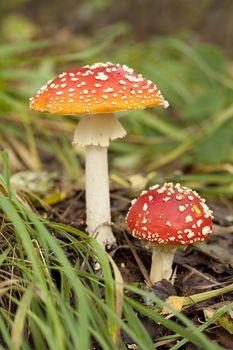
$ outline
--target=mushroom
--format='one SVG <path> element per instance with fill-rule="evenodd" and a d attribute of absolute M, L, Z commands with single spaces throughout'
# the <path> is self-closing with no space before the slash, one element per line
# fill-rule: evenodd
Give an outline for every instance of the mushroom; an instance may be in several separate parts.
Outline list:
<path fill-rule="evenodd" d="M 181 246 L 185 247 L 190 244 L 206 240 L 212 232 L 212 212 L 205 203 L 205 200 L 200 197 L 197 192 L 190 189 L 179 184 L 166 183 L 162 186 L 158 185 L 153 186 L 147 191 L 142 192 L 138 199 L 133 200 L 127 216 L 127 223 L 132 235 L 138 239 L 146 241 L 152 249 L 152 259 L 150 277 L 152 284 L 163 279 L 169 280 L 172 274 L 172 265 L 175 252 Z"/>
<path fill-rule="evenodd" d="M 108 170 L 107 148 L 109 147 L 109 141 L 124 137 L 126 132 L 113 112 L 125 110 L 138 109 L 160 105 L 166 108 L 169 104 L 164 99 L 157 87 L 150 81 L 137 74 L 130 68 L 124 65 L 115 64 L 109 63 L 98 63 L 77 69 L 73 69 L 61 74 L 55 80 L 50 81 L 38 91 L 36 95 L 30 99 L 30 108 L 36 111 L 41 112 L 64 115 L 78 115 L 82 114 L 86 115 L 79 122 L 75 130 L 73 144 L 77 144 L 86 148 L 86 213 L 87 231 L 92 235 L 97 236 L 97 240 L 103 247 L 107 246 L 111 246 L 115 244 L 115 238 L 112 233 L 111 224 L 110 204 Z"/>

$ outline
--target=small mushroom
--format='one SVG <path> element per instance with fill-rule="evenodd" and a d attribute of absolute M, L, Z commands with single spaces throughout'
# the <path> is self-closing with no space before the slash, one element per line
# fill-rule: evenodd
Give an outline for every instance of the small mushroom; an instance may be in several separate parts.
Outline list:
<path fill-rule="evenodd" d="M 150 277 L 152 284 L 163 279 L 169 280 L 172 274 L 172 265 L 175 252 L 181 246 L 185 247 L 190 244 L 206 240 L 212 232 L 212 212 L 208 207 L 203 199 L 194 191 L 179 184 L 166 183 L 162 186 L 158 185 L 153 186 L 147 191 L 142 192 L 138 199 L 133 200 L 127 216 L 127 223 L 131 233 L 134 237 L 149 243 L 148 245 L 152 248 L 152 259 Z"/>
<path fill-rule="evenodd" d="M 103 246 L 111 246 L 115 244 L 115 240 L 111 228 L 110 200 L 109 191 L 107 149 L 109 145 L 109 141 L 124 137 L 126 132 L 113 112 L 125 110 L 140 109 L 160 105 L 166 108 L 169 104 L 164 99 L 157 87 L 150 81 L 137 74 L 130 68 L 124 65 L 115 64 L 109 63 L 98 63 L 77 69 L 73 69 L 61 74 L 56 78 L 48 83 L 39 90 L 35 96 L 30 99 L 30 108 L 36 111 L 40 112 L 64 115 L 78 115 L 82 114 L 87 115 L 81 119 L 76 128 L 74 136 L 73 144 L 78 144 L 86 148 L 86 201 L 87 231 L 92 235 L 97 235 L 98 242 Z"/>

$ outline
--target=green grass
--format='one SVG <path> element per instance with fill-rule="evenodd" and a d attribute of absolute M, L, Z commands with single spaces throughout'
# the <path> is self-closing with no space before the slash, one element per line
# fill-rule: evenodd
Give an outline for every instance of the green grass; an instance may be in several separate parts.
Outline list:
<path fill-rule="evenodd" d="M 146 330 L 138 317 L 139 313 L 166 327 L 176 339 L 182 339 L 170 349 L 178 349 L 180 344 L 189 341 L 204 349 L 220 350 L 224 348 L 210 342 L 203 332 L 216 319 L 216 315 L 198 328 L 183 315 L 167 305 L 177 318 L 178 322 L 166 318 L 160 314 L 159 307 L 164 307 L 165 303 L 150 293 L 132 285 L 122 284 L 119 271 L 114 263 L 95 241 L 76 229 L 58 223 L 48 222 L 39 217 L 17 200 L 14 191 L 10 190 L 8 178 L 1 177 L 0 181 L 3 191 L 0 192 L 0 205 L 2 221 L 2 233 L 6 240 L 1 243 L 1 280 L 9 282 L 8 288 L 0 287 L 2 299 L 0 310 L 0 327 L 4 345 L 10 350 L 35 348 L 52 349 L 90 349 L 91 341 L 97 341 L 103 349 L 126 349 L 120 335 L 120 328 L 143 350 L 155 349 L 154 345 Z M 95 260 L 101 264 L 103 271 L 103 276 L 99 277 L 93 272 L 91 261 Z M 139 297 L 143 297 L 153 302 L 157 307 L 148 307 L 139 302 Z M 68 246 L 74 257 L 73 264 L 69 261 L 65 253 Z M 224 310 L 220 310 L 222 314 L 233 307 L 233 303 Z M 4 161 L 4 168 L 7 175 L 6 155 Z M 133 292 L 135 297 L 129 296 L 128 292 Z"/>

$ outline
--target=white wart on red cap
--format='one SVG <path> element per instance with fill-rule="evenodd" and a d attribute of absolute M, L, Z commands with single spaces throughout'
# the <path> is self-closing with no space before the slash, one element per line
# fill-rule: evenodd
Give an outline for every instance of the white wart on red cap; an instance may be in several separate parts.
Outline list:
<path fill-rule="evenodd" d="M 212 232 L 212 213 L 206 204 L 204 199 L 199 196 L 197 192 L 190 189 L 179 184 L 165 183 L 163 186 L 157 185 L 150 188 L 147 192 L 143 192 L 139 198 L 133 201 L 127 216 L 127 223 L 132 235 L 139 239 L 154 242 L 158 244 L 189 244 L 207 239 Z"/>
<path fill-rule="evenodd" d="M 61 114 L 66 115 L 108 113 L 122 110 L 141 109 L 158 105 L 164 106 L 164 108 L 168 107 L 168 102 L 164 98 L 154 83 L 144 78 L 141 74 L 137 74 L 130 68 L 124 65 L 108 63 L 99 63 L 77 69 L 73 69 L 61 74 L 56 78 L 48 83 L 39 90 L 35 96 L 30 99 L 30 108 L 36 111 L 55 114 Z"/>

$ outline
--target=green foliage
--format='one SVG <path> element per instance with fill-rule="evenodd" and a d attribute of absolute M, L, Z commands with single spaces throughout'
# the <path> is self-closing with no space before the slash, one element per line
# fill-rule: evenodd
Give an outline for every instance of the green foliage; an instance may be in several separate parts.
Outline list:
<path fill-rule="evenodd" d="M 157 38 L 145 43 L 125 45 L 115 47 L 113 43 L 117 38 L 128 31 L 124 25 L 118 24 L 109 27 L 109 34 L 102 40 L 103 32 L 96 33 L 96 39 L 101 41 L 81 52 L 66 53 L 59 56 L 50 55 L 47 47 L 51 44 L 47 41 L 35 42 L 28 41 L 4 45 L 0 45 L 0 86 L 2 87 L 0 95 L 0 112 L 1 120 L 7 123 L 7 130 L 16 137 L 25 140 L 34 156 L 37 152 L 35 144 L 42 148 L 46 147 L 46 152 L 53 154 L 53 149 L 44 143 L 54 135 L 60 144 L 64 144 L 64 134 L 67 143 L 74 128 L 74 119 L 56 117 L 50 118 L 41 117 L 33 113 L 28 114 L 27 98 L 49 79 L 54 77 L 61 69 L 61 63 L 67 68 L 97 61 L 111 60 L 115 62 L 126 63 L 157 83 L 165 97 L 170 103 L 170 108 L 165 111 L 158 108 L 149 110 L 124 112 L 122 120 L 128 131 L 128 138 L 112 143 L 112 150 L 115 154 L 113 160 L 114 164 L 134 169 L 138 167 L 148 165 L 150 169 L 156 169 L 160 164 L 164 165 L 178 159 L 182 165 L 203 163 L 216 164 L 223 162 L 231 162 L 233 157 L 232 151 L 233 135 L 230 131 L 232 127 L 233 76 L 229 74 L 231 70 L 231 63 L 219 48 L 206 44 L 202 44 L 195 42 L 191 46 L 179 38 L 171 37 Z M 67 157 L 67 149 L 63 155 L 62 147 L 59 162 Z M 67 131 L 60 135 L 61 122 Z M 68 158 L 74 158 L 72 146 Z M 70 174 L 72 166 L 65 165 L 66 169 Z M 0 123 L 0 132 L 4 133 L 5 129 Z M 141 147 L 144 143 L 144 151 L 142 156 Z M 49 119 L 49 126 L 44 127 Z M 57 128 L 58 134 L 52 131 Z M 17 127 L 14 120 L 18 121 Z M 127 151 L 129 145 L 131 150 Z"/>
<path fill-rule="evenodd" d="M 226 58 L 221 50 L 210 45 L 199 44 L 197 43 L 192 46 L 187 45 L 184 41 L 176 38 L 162 38 L 143 44 L 137 45 L 130 50 L 124 48 L 117 52 L 121 62 L 125 61 L 132 66 L 136 64 L 137 70 L 141 71 L 152 80 L 157 82 L 163 94 L 170 103 L 170 107 L 165 114 L 160 112 L 160 120 L 158 126 L 154 125 L 154 129 L 149 135 L 160 137 L 167 136 L 166 131 L 159 128 L 162 121 L 181 130 L 184 137 L 177 146 L 178 148 L 188 140 L 191 141 L 190 146 L 187 150 L 192 156 L 191 163 L 220 163 L 223 161 L 231 161 L 232 157 L 232 153 L 233 133 L 229 131 L 232 127 L 228 121 L 223 119 L 214 132 L 209 132 L 213 124 L 217 122 L 221 115 L 230 110 L 230 114 L 228 118 L 232 119 L 233 76 L 229 76 L 229 71 L 231 62 Z M 151 111 L 142 112 L 141 120 L 142 128 L 141 133 L 145 135 L 148 133 L 149 126 L 145 124 L 147 114 L 156 124 L 156 120 L 154 114 L 159 110 Z M 170 134 L 168 141 L 166 138 L 166 146 L 170 141 L 170 151 L 174 147 L 172 141 L 174 135 Z M 133 127 L 131 133 L 135 134 Z M 152 156 L 157 157 L 156 153 Z M 155 144 L 155 153 L 157 147 Z"/>
<path fill-rule="evenodd" d="M 205 163 L 206 162 L 213 163 L 220 163 L 228 158 L 228 153 L 231 152 L 231 148 L 233 143 L 232 135 L 233 127 L 233 118 L 227 121 L 207 137 L 201 139 L 199 143 L 195 148 L 195 155 L 198 161 Z"/>
<path fill-rule="evenodd" d="M 33 38 L 38 32 L 37 27 L 30 20 L 25 17 L 21 15 L 15 14 L 11 14 L 13 15 L 6 16 L 4 20 L 2 21 L 0 29 L 2 30 L 2 36 L 6 39 L 10 41 L 20 41 L 29 40 Z"/>

